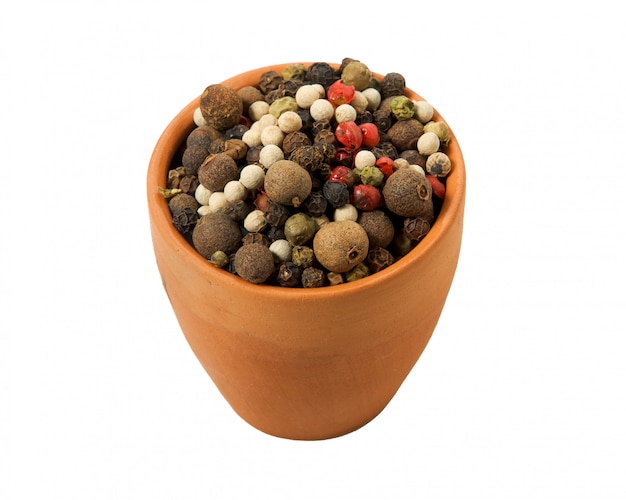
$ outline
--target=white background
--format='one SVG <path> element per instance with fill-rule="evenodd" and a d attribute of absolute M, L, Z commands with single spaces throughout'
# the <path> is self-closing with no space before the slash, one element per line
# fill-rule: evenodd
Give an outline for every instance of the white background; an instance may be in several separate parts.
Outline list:
<path fill-rule="evenodd" d="M 294 2 L 132 1 L 20 1 L 0 6 L 0 140 L 2 213 L 0 220 L 0 497 L 4 499 L 408 499 L 626 499 L 626 420 L 624 348 L 624 193 L 626 163 L 621 152 L 625 135 L 624 18 L 607 1 L 585 2 L 324 2 L 302 3 L 297 14 Z M 434 338 L 390 405 L 369 425 L 341 438 L 317 442 L 290 441 L 267 436 L 242 421 L 224 401 L 187 346 L 163 291 L 152 253 L 145 193 L 146 166 L 159 135 L 176 113 L 208 85 L 248 69 L 279 62 L 340 61 L 344 57 L 358 58 L 378 73 L 401 72 L 411 87 L 435 106 L 454 130 L 464 153 L 468 178 L 464 242 L 456 276 Z"/>

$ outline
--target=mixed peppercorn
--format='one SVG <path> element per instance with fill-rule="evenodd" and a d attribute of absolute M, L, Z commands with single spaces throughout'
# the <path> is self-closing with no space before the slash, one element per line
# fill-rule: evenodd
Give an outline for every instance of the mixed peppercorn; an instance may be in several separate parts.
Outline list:
<path fill-rule="evenodd" d="M 206 87 L 194 115 L 195 126 L 168 171 L 167 185 L 159 190 L 167 198 L 174 226 L 207 261 L 252 283 L 311 288 L 350 282 L 381 271 L 408 253 L 429 231 L 438 214 L 445 195 L 446 178 L 453 167 L 445 150 L 451 138 L 446 123 L 433 120 L 434 109 L 425 101 L 414 101 L 405 95 L 405 78 L 397 72 L 377 79 L 363 62 L 345 57 L 338 69 L 325 62 L 287 65 L 281 72 L 266 71 L 255 86 L 233 89 L 219 83 Z"/>

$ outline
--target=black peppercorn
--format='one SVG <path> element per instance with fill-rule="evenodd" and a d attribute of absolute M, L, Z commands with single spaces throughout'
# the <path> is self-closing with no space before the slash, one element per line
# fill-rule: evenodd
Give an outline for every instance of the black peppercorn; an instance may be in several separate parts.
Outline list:
<path fill-rule="evenodd" d="M 345 183 L 334 181 L 326 181 L 323 186 L 323 195 L 327 200 L 334 208 L 338 208 L 344 205 L 349 202 L 349 192 L 348 188 Z"/>
<path fill-rule="evenodd" d="M 257 232 L 248 232 L 242 239 L 242 245 L 257 244 L 261 244 L 269 247 L 270 243 L 269 238 L 265 234 Z"/>
<path fill-rule="evenodd" d="M 172 222 L 175 227 L 183 236 L 187 236 L 191 234 L 196 224 L 199 217 L 197 210 L 187 207 L 181 210 L 175 211 L 172 217 Z"/>
<path fill-rule="evenodd" d="M 405 78 L 399 73 L 392 72 L 385 75 L 381 83 L 380 89 L 381 95 L 383 99 L 391 96 L 395 96 L 404 94 L 406 82 Z"/>
<path fill-rule="evenodd" d="M 267 208 L 264 213 L 264 217 L 268 224 L 275 227 L 284 226 L 285 222 L 289 217 L 290 213 L 289 209 L 285 206 L 281 204 L 268 200 Z"/>
<path fill-rule="evenodd" d="M 243 200 L 237 200 L 232 202 L 231 202 L 222 209 L 224 214 L 225 214 L 234 221 L 239 222 L 243 221 L 246 217 L 253 209 Z"/>
<path fill-rule="evenodd" d="M 333 82 L 339 79 L 338 75 L 336 75 L 334 70 L 330 64 L 323 62 L 317 62 L 310 65 L 306 73 L 306 80 L 312 83 L 320 84 L 327 89 Z"/>
<path fill-rule="evenodd" d="M 305 132 L 299 131 L 295 131 L 287 134 L 284 138 L 282 144 L 283 153 L 287 158 L 296 148 L 303 146 L 307 146 L 311 145 L 311 140 Z"/>
<path fill-rule="evenodd" d="M 379 247 L 375 247 L 370 250 L 367 257 L 365 262 L 372 273 L 376 273 L 389 266 L 394 263 L 394 258 L 392 254 L 386 249 Z"/>
<path fill-rule="evenodd" d="M 308 198 L 304 201 L 304 208 L 307 214 L 313 217 L 318 217 L 325 213 L 328 205 L 328 202 L 324 195 L 321 191 L 313 191 Z"/>
<path fill-rule="evenodd" d="M 421 217 L 413 217 L 409 218 L 406 218 L 403 225 L 404 232 L 409 239 L 417 243 L 423 239 L 430 230 L 431 226 L 429 222 L 425 219 Z"/>
<path fill-rule="evenodd" d="M 298 287 L 301 282 L 302 273 L 302 269 L 293 262 L 283 262 L 279 267 L 276 279 L 279 285 L 285 287 Z"/>
<path fill-rule="evenodd" d="M 324 270 L 311 266 L 303 269 L 301 278 L 302 286 L 305 288 L 316 288 L 320 287 L 324 285 L 325 277 Z"/>
<path fill-rule="evenodd" d="M 298 147 L 289 155 L 288 159 L 297 163 L 302 167 L 309 172 L 313 172 L 317 170 L 324 160 L 324 156 L 321 150 L 315 146 L 311 145 L 303 146 Z"/>
<path fill-rule="evenodd" d="M 259 80 L 258 87 L 263 94 L 266 95 L 270 92 L 277 89 L 280 84 L 283 80 L 282 76 L 275 71 L 267 71 L 262 74 Z"/>

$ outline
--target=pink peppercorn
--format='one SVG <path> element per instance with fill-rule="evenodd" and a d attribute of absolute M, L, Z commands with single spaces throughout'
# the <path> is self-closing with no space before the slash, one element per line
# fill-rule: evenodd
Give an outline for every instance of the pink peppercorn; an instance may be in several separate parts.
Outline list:
<path fill-rule="evenodd" d="M 382 198 L 380 191 L 375 186 L 364 184 L 360 184 L 355 186 L 351 194 L 351 203 L 358 209 L 364 211 L 372 211 L 381 206 Z"/>
<path fill-rule="evenodd" d="M 353 100 L 355 92 L 355 87 L 352 85 L 345 85 L 341 80 L 337 80 L 332 84 L 328 87 L 326 98 L 336 107 L 341 105 L 350 103 Z"/>
<path fill-rule="evenodd" d="M 377 146 L 380 140 L 378 128 L 374 123 L 364 123 L 360 125 L 360 129 L 362 134 L 362 146 L 370 148 Z"/>
<path fill-rule="evenodd" d="M 445 186 L 437 176 L 429 174 L 426 174 L 426 177 L 430 183 L 432 188 L 433 195 L 437 196 L 438 198 L 443 199 L 445 195 Z"/>
<path fill-rule="evenodd" d="M 338 123 L 335 133 L 335 135 L 338 141 L 345 146 L 351 149 L 357 149 L 361 146 L 363 137 L 361 130 L 357 124 L 352 121 Z"/>

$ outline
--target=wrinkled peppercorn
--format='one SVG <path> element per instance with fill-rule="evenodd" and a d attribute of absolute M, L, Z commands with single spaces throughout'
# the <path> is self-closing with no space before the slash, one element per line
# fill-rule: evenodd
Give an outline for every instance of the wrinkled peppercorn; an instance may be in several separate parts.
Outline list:
<path fill-rule="evenodd" d="M 279 85 L 283 82 L 282 76 L 275 71 L 267 71 L 261 75 L 259 81 L 258 86 L 263 94 L 267 94 L 272 91 L 277 89 Z"/>
<path fill-rule="evenodd" d="M 182 235 L 187 236 L 191 234 L 197 222 L 199 217 L 197 211 L 191 208 L 187 207 L 175 212 L 172 217 L 172 222 L 175 227 Z"/>
<path fill-rule="evenodd" d="M 409 239 L 415 242 L 421 241 L 431 229 L 430 223 L 425 219 L 421 217 L 413 217 L 405 219 L 403 227 L 404 232 Z"/>
<path fill-rule="evenodd" d="M 350 194 L 347 185 L 339 181 L 326 181 L 323 186 L 323 195 L 334 208 L 338 208 L 349 202 Z"/>
<path fill-rule="evenodd" d="M 290 215 L 289 209 L 285 206 L 281 204 L 273 202 L 270 200 L 267 205 L 267 208 L 264 212 L 264 217 L 268 224 L 275 227 L 283 226 Z"/>
<path fill-rule="evenodd" d="M 318 147 L 311 145 L 297 147 L 290 155 L 288 159 L 297 163 L 306 170 L 310 172 L 317 171 L 324 160 L 324 156 L 322 152 Z"/>
<path fill-rule="evenodd" d="M 301 282 L 302 273 L 302 269 L 293 262 L 283 262 L 279 267 L 276 279 L 279 285 L 285 287 L 297 287 Z"/>
<path fill-rule="evenodd" d="M 340 78 L 335 73 L 335 71 L 330 64 L 323 62 L 317 62 L 310 65 L 306 72 L 306 80 L 312 83 L 316 83 L 320 84 L 326 88 Z"/>
<path fill-rule="evenodd" d="M 305 132 L 299 131 L 295 131 L 287 134 L 284 138 L 282 143 L 282 147 L 284 154 L 288 157 L 293 151 L 299 147 L 305 146 L 309 146 L 312 144 L 311 140 Z"/>
<path fill-rule="evenodd" d="M 366 263 L 368 267 L 372 273 L 376 273 L 390 266 L 395 260 L 392 254 L 387 249 L 379 247 L 375 247 L 370 250 L 366 259 Z"/>
<path fill-rule="evenodd" d="M 304 208 L 307 213 L 312 217 L 316 217 L 320 216 L 325 213 L 328 205 L 328 202 L 324 195 L 321 191 L 313 191 L 310 195 L 304 202 Z"/>
<path fill-rule="evenodd" d="M 393 96 L 402 95 L 404 92 L 406 82 L 404 77 L 399 73 L 393 72 L 385 75 L 381 83 L 380 89 L 381 95 L 383 99 Z"/>
<path fill-rule="evenodd" d="M 320 287 L 324 285 L 325 277 L 324 270 L 311 266 L 303 269 L 301 278 L 302 284 L 304 288 L 316 288 Z"/>

